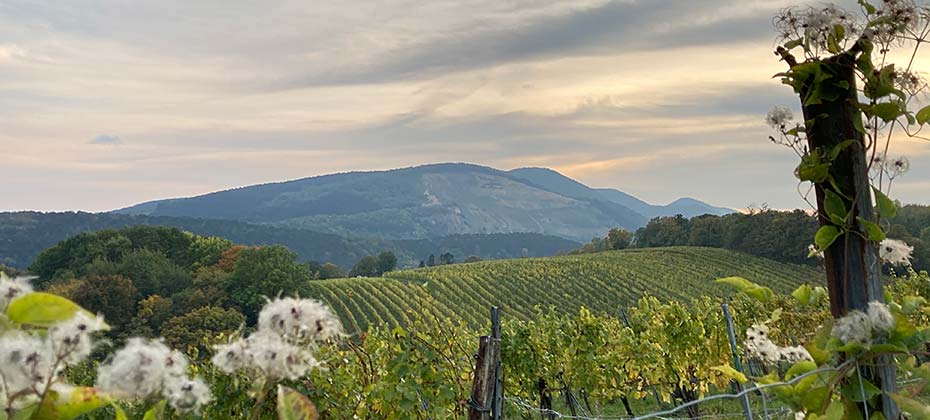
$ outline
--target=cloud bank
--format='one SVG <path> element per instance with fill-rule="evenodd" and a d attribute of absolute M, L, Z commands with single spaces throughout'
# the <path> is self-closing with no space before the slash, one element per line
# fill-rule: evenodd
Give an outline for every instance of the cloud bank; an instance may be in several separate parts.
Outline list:
<path fill-rule="evenodd" d="M 593 186 L 618 188 L 659 204 L 687 195 L 731 207 L 766 204 L 779 208 L 802 206 L 792 174 L 796 157 L 768 143 L 763 116 L 773 104 L 797 104 L 790 91 L 770 77 L 784 68 L 770 53 L 774 43 L 769 18 L 788 2 L 723 0 L 437 1 L 392 0 L 360 2 L 279 0 L 272 5 L 254 2 L 149 0 L 135 2 L 76 0 L 71 2 L 7 0 L 0 5 L 0 141 L 8 155 L 0 169 L 0 187 L 11 197 L 0 210 L 107 210 L 157 198 L 191 195 L 254 183 L 291 179 L 340 171 L 382 169 L 445 161 L 464 161 L 504 168 L 548 165 Z M 910 156 L 914 167 L 897 191 L 904 202 L 925 202 L 930 193 L 929 143 L 907 139 L 895 147 Z M 920 56 L 917 65 L 930 69 L 930 61 Z M 98 144 L 119 145 L 101 152 Z"/>

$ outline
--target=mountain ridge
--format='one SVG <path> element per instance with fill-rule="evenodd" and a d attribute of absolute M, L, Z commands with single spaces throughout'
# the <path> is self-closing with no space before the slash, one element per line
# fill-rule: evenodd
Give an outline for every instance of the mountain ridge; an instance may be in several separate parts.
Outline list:
<path fill-rule="evenodd" d="M 668 215 L 680 210 L 685 217 L 706 213 L 723 214 L 733 211 L 692 199 L 681 199 L 664 206 L 652 205 L 620 191 L 608 192 L 592 188 L 548 168 L 520 168 L 508 171 L 467 163 L 437 163 L 387 170 L 346 172 L 233 188 L 190 197 L 151 201 L 112 211 L 119 214 L 234 220 L 280 227 L 306 229 L 345 236 L 378 237 L 397 240 L 435 238 L 451 235 L 524 232 L 558 236 L 575 241 L 585 241 L 614 227 L 636 230 L 657 215 Z"/>

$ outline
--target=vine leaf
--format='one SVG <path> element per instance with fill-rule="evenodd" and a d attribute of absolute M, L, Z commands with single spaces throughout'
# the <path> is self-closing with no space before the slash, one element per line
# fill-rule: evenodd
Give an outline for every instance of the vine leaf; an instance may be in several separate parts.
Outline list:
<path fill-rule="evenodd" d="M 732 286 L 748 296 L 749 296 L 763 302 L 767 301 L 774 296 L 774 292 L 770 288 L 756 284 L 744 278 L 735 276 L 733 277 L 729 277 L 717 279 L 716 282 L 726 284 Z"/>
<path fill-rule="evenodd" d="M 848 214 L 843 200 L 839 195 L 828 189 L 825 189 L 824 205 L 824 209 L 827 215 L 832 222 L 837 225 L 845 225 Z"/>
<path fill-rule="evenodd" d="M 922 125 L 930 121 L 930 104 L 917 112 L 915 116 L 917 123 Z"/>
<path fill-rule="evenodd" d="M 930 418 L 930 408 L 923 404 L 923 403 L 901 394 L 896 393 L 894 394 L 890 394 L 891 397 L 905 413 L 910 414 L 911 418 L 920 419 L 925 419 Z"/>
<path fill-rule="evenodd" d="M 842 233 L 837 226 L 831 225 L 824 225 L 819 228 L 815 236 L 815 245 L 822 250 L 828 249 Z"/>
<path fill-rule="evenodd" d="M 865 233 L 869 240 L 876 242 L 880 242 L 886 238 L 885 234 L 881 227 L 877 224 L 871 221 L 866 220 L 861 217 L 856 218 L 865 229 Z"/>
<path fill-rule="evenodd" d="M 163 418 L 165 412 L 167 401 L 163 399 L 155 405 L 144 414 L 143 420 L 159 420 Z"/>
<path fill-rule="evenodd" d="M 58 322 L 70 319 L 78 312 L 84 312 L 93 316 L 77 304 L 63 297 L 43 292 L 33 292 L 12 301 L 7 308 L 7 315 L 10 320 L 16 323 L 40 327 L 48 327 Z"/>
<path fill-rule="evenodd" d="M 317 420 L 319 416 L 313 403 L 305 396 L 291 388 L 279 385 L 277 395 L 277 411 L 279 420 Z"/>
<path fill-rule="evenodd" d="M 893 218 L 896 214 L 897 208 L 896 204 L 879 189 L 874 187 L 873 186 L 873 191 L 876 199 L 876 203 L 878 210 L 880 216 L 884 218 Z"/>
<path fill-rule="evenodd" d="M 711 370 L 718 372 L 727 379 L 736 381 L 740 383 L 745 383 L 749 380 L 744 374 L 738 371 L 732 367 L 728 365 L 721 365 L 717 366 L 711 367 Z"/>
<path fill-rule="evenodd" d="M 58 392 L 50 391 L 36 413 L 30 418 L 34 419 L 41 420 L 47 419 L 52 420 L 70 420 L 94 411 L 106 405 L 108 401 L 99 395 L 96 389 L 89 387 L 76 387 L 66 399 L 62 399 Z"/>

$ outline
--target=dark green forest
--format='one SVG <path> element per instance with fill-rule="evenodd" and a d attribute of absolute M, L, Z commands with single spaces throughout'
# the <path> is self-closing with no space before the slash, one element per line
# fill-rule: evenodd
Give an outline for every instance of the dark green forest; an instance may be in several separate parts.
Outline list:
<path fill-rule="evenodd" d="M 558 237 L 531 233 L 512 233 L 455 235 L 438 238 L 405 240 L 390 240 L 375 238 L 346 238 L 338 235 L 293 228 L 282 228 L 227 220 L 140 216 L 105 213 L 66 212 L 62 213 L 14 212 L 0 214 L 0 264 L 22 269 L 28 266 L 41 251 L 71 236 L 86 232 L 140 225 L 152 225 L 174 227 L 201 235 L 223 237 L 240 244 L 251 245 L 284 245 L 298 255 L 301 261 L 330 262 L 349 269 L 363 257 L 385 251 L 393 252 L 398 257 L 398 265 L 402 267 L 415 266 L 430 255 L 448 252 L 462 259 L 472 255 L 485 259 L 516 258 L 528 256 L 548 256 L 579 247 L 577 242 Z"/>
<path fill-rule="evenodd" d="M 819 226 L 815 217 L 801 210 L 790 211 L 761 210 L 748 213 L 735 213 L 722 216 L 704 215 L 691 218 L 676 216 L 655 218 L 634 233 L 613 228 L 605 238 L 596 238 L 573 253 L 584 253 L 632 247 L 643 248 L 674 246 L 699 246 L 729 249 L 782 262 L 813 265 L 819 264 L 817 259 L 808 257 L 808 247 Z M 930 206 L 920 205 L 907 205 L 900 208 L 894 218 L 887 221 L 886 230 L 889 238 L 902 240 L 914 248 L 912 266 L 920 271 L 930 269 Z"/>

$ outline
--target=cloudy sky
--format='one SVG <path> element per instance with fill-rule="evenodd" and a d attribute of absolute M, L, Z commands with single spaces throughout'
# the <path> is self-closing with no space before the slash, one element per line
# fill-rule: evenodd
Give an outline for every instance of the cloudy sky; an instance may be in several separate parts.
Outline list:
<path fill-rule="evenodd" d="M 192 195 L 238 186 L 344 171 L 382 169 L 437 162 L 462 161 L 508 169 L 525 166 L 548 166 L 595 187 L 615 187 L 659 204 L 685 195 L 736 208 L 765 203 L 776 208 L 802 207 L 792 173 L 796 156 L 767 142 L 763 116 L 774 104 L 795 104 L 789 89 L 770 78 L 784 67 L 772 54 L 771 16 L 788 3 L 776 0 L 641 0 L 637 1 L 487 0 L 388 1 L 88 0 L 3 0 L 0 4 L 0 210 L 108 210 L 152 199 Z M 895 185 L 894 195 L 906 202 L 930 202 L 930 141 L 900 140 L 892 152 L 908 154 L 915 168 Z M 917 66 L 930 71 L 930 48 Z"/>

